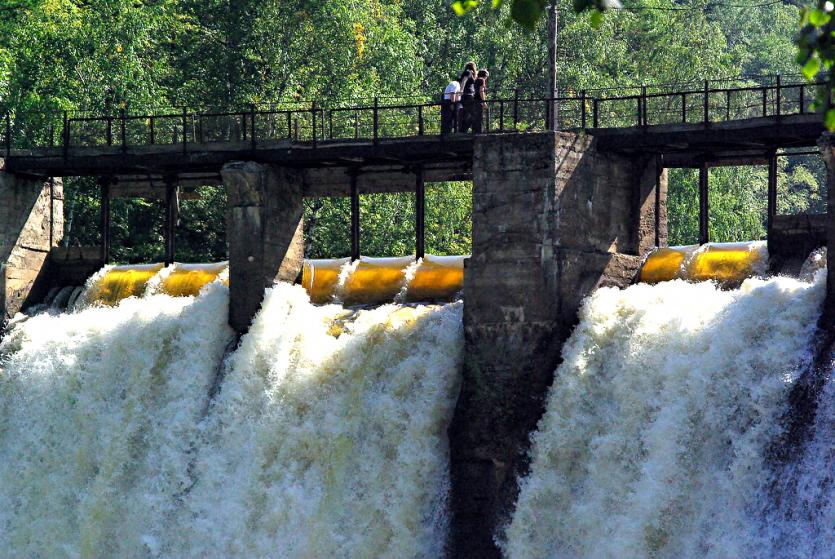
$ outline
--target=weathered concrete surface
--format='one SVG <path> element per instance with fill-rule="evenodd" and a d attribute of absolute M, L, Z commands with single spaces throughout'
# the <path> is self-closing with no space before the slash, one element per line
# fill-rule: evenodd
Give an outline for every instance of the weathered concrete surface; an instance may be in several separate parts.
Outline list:
<path fill-rule="evenodd" d="M 48 267 L 49 287 L 80 286 L 85 284 L 86 280 L 103 266 L 101 255 L 101 247 L 97 246 L 55 246 L 50 252 L 47 265 Z"/>
<path fill-rule="evenodd" d="M 835 246 L 835 135 L 826 133 L 820 137 L 819 144 L 822 158 L 825 164 L 827 172 L 827 274 L 827 290 L 821 322 L 821 326 L 828 327 L 835 327 L 835 250 L 831 249 Z"/>
<path fill-rule="evenodd" d="M 771 232 L 768 239 L 768 247 L 771 270 L 775 273 L 791 275 L 798 275 L 805 260 L 812 251 L 827 244 L 827 214 L 799 214 L 797 215 L 777 215 L 773 218 Z"/>
<path fill-rule="evenodd" d="M 52 184 L 48 181 L 19 177 L 3 171 L 3 161 L 0 159 L 0 283 L 0 300 L 5 320 L 13 316 L 47 287 L 43 269 L 51 248 L 63 238 L 63 184 L 60 178 L 53 179 Z"/>
<path fill-rule="evenodd" d="M 229 247 L 230 281 L 229 324 L 238 332 L 246 331 L 259 308 L 266 288 L 276 281 L 294 281 L 300 272 L 303 260 L 303 205 L 302 182 L 297 171 L 288 168 L 249 162 L 233 162 L 224 166 L 221 172 L 228 196 L 227 237 Z"/>
<path fill-rule="evenodd" d="M 481 137 L 476 141 L 473 168 L 473 254 L 467 263 L 464 292 L 465 365 L 462 389 L 450 430 L 453 522 L 450 555 L 454 557 L 498 557 L 494 541 L 497 528 L 507 520 L 516 496 L 518 476 L 526 470 L 529 436 L 544 410 L 544 400 L 560 355 L 562 344 L 574 326 L 581 299 L 600 285 L 628 285 L 636 274 L 641 255 L 655 240 L 656 183 L 660 183 L 662 201 L 666 196 L 666 174 L 656 167 L 656 158 L 630 158 L 597 152 L 592 137 L 567 133 L 545 133 L 512 137 Z M 666 222 L 659 225 L 665 239 Z"/>

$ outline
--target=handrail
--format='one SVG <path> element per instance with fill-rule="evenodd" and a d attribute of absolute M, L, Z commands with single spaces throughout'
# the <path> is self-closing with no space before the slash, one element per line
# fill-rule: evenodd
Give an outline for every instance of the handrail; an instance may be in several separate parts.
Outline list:
<path fill-rule="evenodd" d="M 271 103 L 268 110 L 253 104 L 242 110 L 195 111 L 182 106 L 176 114 L 172 109 L 148 114 L 130 114 L 122 107 L 112 114 L 94 115 L 76 111 L 3 113 L 2 146 L 8 158 L 16 148 L 55 147 L 57 142 L 66 157 L 71 146 L 120 146 L 123 152 L 131 145 L 179 144 L 185 153 L 191 144 L 241 141 L 250 143 L 253 150 L 263 142 L 285 139 L 301 141 L 310 140 L 314 146 L 330 140 L 346 139 L 379 141 L 380 137 L 407 137 L 440 134 L 438 122 L 439 101 L 385 104 L 376 96 L 371 104 L 348 106 L 331 106 L 327 103 Z M 704 87 L 662 92 L 649 91 L 649 86 L 641 86 L 640 93 L 619 96 L 591 95 L 585 90 L 573 95 L 520 97 L 518 89 L 513 96 L 499 96 L 485 101 L 484 132 L 548 129 L 550 106 L 558 104 L 559 129 L 579 129 L 639 127 L 663 123 L 708 123 L 760 116 L 780 117 L 809 112 L 807 89 L 822 86 L 823 82 L 787 82 L 779 75 L 767 77 L 774 83 L 733 87 L 711 87 L 711 81 L 704 81 Z M 724 102 L 717 102 L 718 96 L 724 96 Z M 657 100 L 668 101 L 659 106 Z"/>

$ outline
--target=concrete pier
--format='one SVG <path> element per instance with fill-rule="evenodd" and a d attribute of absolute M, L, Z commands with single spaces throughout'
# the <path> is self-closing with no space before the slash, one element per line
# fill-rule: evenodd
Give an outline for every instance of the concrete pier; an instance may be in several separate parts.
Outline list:
<path fill-rule="evenodd" d="M 513 137 L 485 136 L 476 140 L 473 164 L 473 253 L 466 267 L 464 310 L 465 344 L 464 381 L 450 433 L 453 519 L 451 550 L 452 557 L 499 557 L 494 538 L 501 523 L 507 520 L 516 497 L 518 476 L 526 471 L 529 436 L 543 413 L 545 399 L 563 345 L 576 321 L 580 301 L 599 285 L 629 285 L 640 265 L 640 255 L 655 245 L 656 237 L 666 244 L 666 176 L 654 157 L 634 158 L 598 152 L 592 136 L 568 133 L 544 133 Z"/>
<path fill-rule="evenodd" d="M 301 174 L 289 168 L 251 162 L 230 162 L 220 170 L 228 194 L 227 237 L 229 249 L 230 281 L 229 324 L 240 333 L 245 332 L 260 307 L 265 289 L 277 281 L 295 281 L 301 270 L 303 259 L 303 199 Z"/>
<path fill-rule="evenodd" d="M 3 320 L 8 320 L 34 299 L 44 295 L 46 286 L 45 267 L 51 248 L 57 245 L 63 237 L 63 184 L 60 178 L 46 180 L 30 178 L 3 172 L 3 159 L 0 159 L 0 304 L 3 314 Z"/>

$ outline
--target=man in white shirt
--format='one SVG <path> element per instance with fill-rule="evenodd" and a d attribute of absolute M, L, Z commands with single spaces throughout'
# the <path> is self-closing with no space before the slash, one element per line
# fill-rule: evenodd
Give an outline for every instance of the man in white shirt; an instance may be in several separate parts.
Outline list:
<path fill-rule="evenodd" d="M 453 131 L 456 120 L 457 109 L 460 101 L 461 91 L 460 83 L 457 81 L 451 81 L 445 89 L 441 106 L 441 134 L 446 135 Z"/>

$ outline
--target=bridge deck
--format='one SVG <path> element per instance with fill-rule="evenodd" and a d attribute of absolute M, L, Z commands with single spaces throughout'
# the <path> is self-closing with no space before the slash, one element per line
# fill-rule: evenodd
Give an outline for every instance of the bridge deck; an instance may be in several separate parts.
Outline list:
<path fill-rule="evenodd" d="M 138 193 L 147 188 L 162 187 L 162 177 L 176 174 L 182 186 L 220 183 L 219 171 L 225 163 L 235 160 L 250 160 L 293 167 L 321 170 L 318 188 L 310 186 L 319 195 L 342 195 L 347 193 L 343 178 L 345 168 L 353 169 L 362 174 L 411 171 L 419 165 L 424 168 L 427 182 L 470 179 L 475 139 L 472 135 L 454 134 L 449 136 L 423 136 L 403 138 L 382 138 L 375 142 L 370 140 L 284 141 L 261 143 L 254 147 L 248 142 L 165 144 L 141 146 L 54 147 L 11 151 L 5 161 L 5 170 L 22 175 L 45 176 L 115 176 L 124 189 L 135 184 Z M 820 114 L 771 116 L 732 121 L 691 124 L 666 124 L 635 127 L 590 129 L 585 131 L 597 138 L 599 149 L 625 153 L 663 155 L 665 167 L 697 167 L 705 162 L 715 165 L 764 164 L 771 149 L 815 146 L 824 129 Z M 384 179 L 370 185 L 370 190 L 389 191 L 410 190 L 411 180 L 395 181 L 387 187 Z M 525 132 L 503 132 L 505 136 Z"/>

